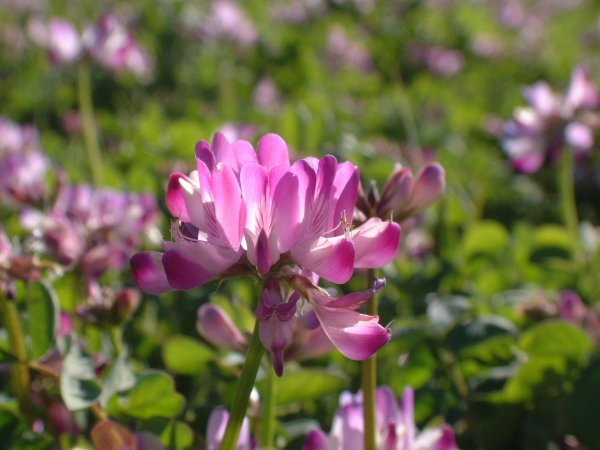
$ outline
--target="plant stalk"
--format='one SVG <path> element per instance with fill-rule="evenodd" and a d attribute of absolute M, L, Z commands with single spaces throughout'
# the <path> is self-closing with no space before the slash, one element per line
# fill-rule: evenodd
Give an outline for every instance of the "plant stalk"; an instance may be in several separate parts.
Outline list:
<path fill-rule="evenodd" d="M 270 450 L 274 448 L 274 437 L 275 415 L 275 393 L 277 377 L 269 361 L 269 365 L 266 370 L 265 381 L 265 388 L 262 396 L 261 407 L 262 408 L 260 425 L 261 429 L 260 440 L 261 446 L 260 448 L 264 450 Z"/>
<path fill-rule="evenodd" d="M 79 64 L 78 77 L 78 95 L 80 114 L 82 122 L 85 147 L 94 185 L 99 186 L 103 184 L 103 174 L 102 159 L 99 147 L 98 133 L 93 108 L 91 84 L 91 77 L 88 64 L 84 61 Z"/>
<path fill-rule="evenodd" d="M 30 380 L 30 376 L 27 364 L 28 356 L 20 319 L 16 306 L 15 301 L 7 298 L 5 293 L 0 290 L 0 300 L 2 312 L 10 343 L 11 349 L 17 361 L 11 365 L 10 371 L 13 388 L 18 402 L 20 412 L 28 418 L 31 418 Z"/>
<path fill-rule="evenodd" d="M 240 431 L 245 417 L 250 395 L 253 388 L 262 357 L 265 351 L 264 347 L 260 341 L 258 331 L 259 323 L 257 319 L 246 355 L 246 359 L 236 387 L 233 403 L 230 410 L 230 415 L 227 426 L 220 449 L 223 450 L 235 450 Z"/>
<path fill-rule="evenodd" d="M 558 177 L 560 201 L 564 223 L 569 233 L 574 246 L 574 254 L 577 261 L 581 258 L 583 248 L 579 231 L 579 221 L 577 212 L 574 185 L 574 153 L 569 149 L 564 149 L 562 153 L 561 158 Z"/>
<path fill-rule="evenodd" d="M 363 410 L 364 432 L 364 450 L 377 450 L 376 445 L 376 431 L 375 396 L 377 385 L 377 361 L 376 354 L 362 362 L 362 376 Z M 373 296 L 366 305 L 365 313 L 369 315 L 376 315 L 378 308 L 376 295 Z M 369 269 L 367 273 L 367 282 L 369 287 L 371 287 L 376 277 L 375 269 Z"/>

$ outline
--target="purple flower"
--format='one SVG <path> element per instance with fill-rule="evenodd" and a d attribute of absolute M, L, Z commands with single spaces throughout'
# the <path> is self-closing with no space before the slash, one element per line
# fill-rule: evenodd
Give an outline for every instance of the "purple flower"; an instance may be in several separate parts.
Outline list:
<path fill-rule="evenodd" d="M 147 80 L 151 76 L 152 68 L 152 62 L 148 53 L 138 43 L 131 32 L 112 14 L 104 14 L 98 22 L 85 28 L 82 39 L 84 47 L 99 64 L 114 72 L 129 71 L 142 80 Z"/>
<path fill-rule="evenodd" d="M 278 135 L 269 134 L 260 139 L 256 153 L 248 142 L 240 140 L 231 143 L 218 132 L 210 145 L 202 140 L 196 147 L 197 170 L 188 176 L 178 173 L 172 174 L 167 189 L 167 207 L 177 219 L 172 228 L 172 241 L 164 243 L 165 254 L 147 253 L 135 255 L 132 260 L 135 281 L 142 290 L 151 293 L 159 293 L 174 289 L 190 289 L 232 271 L 239 275 L 238 269 L 249 270 L 262 277 L 276 276 L 284 266 L 299 266 L 332 282 L 343 283 L 349 280 L 355 268 L 381 267 L 393 260 L 397 253 L 400 231 L 398 224 L 373 219 L 354 229 L 348 219 L 353 217 L 358 185 L 358 170 L 350 163 L 338 163 L 332 155 L 321 159 L 307 158 L 290 165 L 287 145 Z"/>
<path fill-rule="evenodd" d="M 251 46 L 257 41 L 258 36 L 253 25 L 237 2 L 226 0 L 213 0 L 210 13 L 202 25 L 202 32 L 208 37 L 214 39 L 230 39 L 237 42 L 243 46 Z"/>
<path fill-rule="evenodd" d="M 530 105 L 516 110 L 512 119 L 505 123 L 502 143 L 505 150 L 517 170 L 526 173 L 532 173 L 538 170 L 545 161 L 554 162 L 565 145 L 580 155 L 585 155 L 590 152 L 594 142 L 594 129 L 599 120 L 594 110 L 600 105 L 598 90 L 592 83 L 586 71 L 581 67 L 576 67 L 572 73 L 570 83 L 565 96 L 556 94 L 546 82 L 539 82 L 525 89 L 523 95 Z"/>
<path fill-rule="evenodd" d="M 207 450 L 217 450 L 219 449 L 224 436 L 228 420 L 229 420 L 229 412 L 221 407 L 217 407 L 211 412 L 208 423 L 206 435 L 206 445 Z M 252 450 L 254 447 L 251 440 L 249 426 L 247 418 L 244 419 L 235 450 Z"/>
<path fill-rule="evenodd" d="M 376 436 L 378 448 L 382 450 L 457 450 L 454 434 L 451 428 L 446 425 L 434 428 L 426 428 L 419 433 L 415 425 L 413 414 L 414 405 L 412 388 L 406 388 L 402 397 L 400 408 L 392 390 L 384 385 L 376 390 Z M 362 393 L 353 395 L 346 391 L 340 398 L 340 406 L 333 420 L 331 432 L 328 436 L 319 429 L 312 430 L 307 436 L 302 450 L 361 450 L 363 443 L 364 428 L 362 410 Z"/>
<path fill-rule="evenodd" d="M 24 211 L 21 217 L 21 221 L 24 227 L 40 233 L 50 253 L 63 265 L 77 266 L 89 280 L 97 280 L 108 268 L 121 269 L 126 265 L 129 255 L 140 246 L 143 235 L 153 229 L 156 218 L 157 206 L 153 197 L 148 194 L 139 194 L 102 189 L 96 189 L 88 185 L 64 186 L 60 191 L 51 211 L 47 214 L 31 209 Z"/>
<path fill-rule="evenodd" d="M 62 19 L 54 18 L 45 23 L 39 19 L 33 19 L 29 21 L 28 26 L 29 34 L 36 44 L 44 48 L 48 53 L 49 58 L 52 63 L 58 65 L 70 63 L 79 58 L 82 48 L 81 39 L 75 27 L 69 22 Z"/>
<path fill-rule="evenodd" d="M 45 175 L 49 168 L 50 164 L 47 158 L 41 150 L 37 130 L 30 126 L 20 126 L 9 120 L 0 117 L 0 203 L 10 206 L 16 206 L 23 203 L 37 203 L 43 198 L 46 188 L 44 181 Z"/>

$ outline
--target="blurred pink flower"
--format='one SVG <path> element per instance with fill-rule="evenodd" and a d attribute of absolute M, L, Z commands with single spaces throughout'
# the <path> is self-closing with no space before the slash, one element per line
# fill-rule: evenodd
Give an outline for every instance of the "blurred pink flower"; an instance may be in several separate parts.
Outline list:
<path fill-rule="evenodd" d="M 385 386 L 377 388 L 376 395 L 376 437 L 379 450 L 457 450 L 453 429 L 446 425 L 433 428 L 427 428 L 418 433 L 413 417 L 414 405 L 413 392 L 411 388 L 406 388 L 402 397 L 400 408 L 392 390 Z M 340 398 L 340 407 L 334 417 L 331 432 L 327 435 L 319 429 L 311 430 L 305 439 L 303 450 L 357 450 L 362 448 L 364 429 L 362 406 L 362 392 L 355 395 L 345 391 Z"/>
<path fill-rule="evenodd" d="M 211 413 L 208 422 L 206 437 L 206 450 L 218 450 L 224 437 L 226 428 L 229 418 L 229 412 L 222 407 L 216 407 Z M 250 435 L 250 431 L 248 419 L 244 418 L 235 449 L 238 450 L 251 450 L 255 447 L 252 442 Z"/>
<path fill-rule="evenodd" d="M 21 126 L 7 119 L 0 118 L 0 203 L 9 206 L 16 206 L 24 203 L 28 204 L 37 203 L 42 200 L 46 190 L 45 176 L 50 167 L 50 162 L 41 150 L 37 130 L 31 126 Z"/>
<path fill-rule="evenodd" d="M 80 56 L 82 49 L 81 39 L 75 27 L 69 22 L 63 19 L 53 18 L 45 22 L 38 18 L 34 18 L 29 21 L 28 26 L 29 35 L 36 44 L 46 49 L 51 62 L 58 65 L 65 64 L 75 61 Z"/>
<path fill-rule="evenodd" d="M 573 70 L 569 86 L 565 95 L 556 94 L 546 82 L 540 81 L 525 89 L 523 95 L 530 105 L 516 110 L 512 119 L 505 123 L 502 143 L 505 150 L 516 169 L 525 173 L 532 173 L 537 171 L 545 161 L 555 162 L 559 154 L 565 146 L 579 155 L 587 155 L 594 145 L 594 129 L 597 128 L 599 119 L 596 110 L 600 104 L 598 90 L 585 70 L 579 66 Z"/>

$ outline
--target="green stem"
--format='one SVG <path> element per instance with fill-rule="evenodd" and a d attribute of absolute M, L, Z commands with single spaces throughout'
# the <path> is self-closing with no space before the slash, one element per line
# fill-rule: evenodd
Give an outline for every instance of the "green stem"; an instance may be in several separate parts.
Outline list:
<path fill-rule="evenodd" d="M 259 324 L 257 319 L 246 355 L 246 359 L 236 387 L 233 404 L 230 410 L 230 416 L 220 450 L 235 450 L 239 434 L 246 412 L 250 395 L 254 385 L 260 362 L 265 350 L 259 338 L 258 330 Z"/>
<path fill-rule="evenodd" d="M 13 386 L 18 402 L 21 413 L 30 419 L 31 416 L 31 402 L 29 389 L 30 385 L 30 377 L 27 364 L 28 356 L 20 320 L 16 306 L 14 301 L 7 298 L 4 292 L 0 291 L 0 301 L 5 324 L 7 330 L 12 351 L 17 360 L 11 367 L 11 377 Z"/>
<path fill-rule="evenodd" d="M 579 223 L 576 205 L 574 186 L 574 153 L 569 149 L 565 149 L 562 153 L 559 171 L 559 188 L 561 208 L 564 222 L 571 237 L 575 250 L 575 255 L 576 259 L 580 259 L 582 252 L 582 245 L 579 230 Z"/>
<path fill-rule="evenodd" d="M 80 113 L 83 127 L 84 141 L 93 182 L 97 187 L 103 184 L 103 174 L 102 161 L 98 141 L 98 134 L 94 115 L 91 91 L 91 77 L 89 67 L 85 61 L 79 64 L 78 79 L 78 93 Z"/>
<path fill-rule="evenodd" d="M 122 330 L 119 326 L 111 325 L 109 329 L 109 334 L 112 346 L 115 353 L 115 357 L 117 358 L 121 355 L 123 351 L 123 347 Z"/>
<path fill-rule="evenodd" d="M 269 360 L 269 366 L 266 370 L 264 391 L 262 397 L 261 406 L 262 410 L 261 417 L 261 432 L 260 437 L 261 449 L 266 450 L 274 449 L 274 437 L 275 415 L 275 385 L 277 378 Z"/>
<path fill-rule="evenodd" d="M 376 354 L 362 362 L 362 382 L 363 404 L 364 438 L 364 450 L 377 450 L 376 445 L 376 417 L 375 396 L 377 385 L 377 363 Z M 377 303 L 377 297 L 374 295 L 366 306 L 365 313 L 371 315 L 376 315 L 378 310 Z M 369 289 L 372 285 L 376 277 L 375 269 L 369 269 L 367 273 L 367 280 Z"/>

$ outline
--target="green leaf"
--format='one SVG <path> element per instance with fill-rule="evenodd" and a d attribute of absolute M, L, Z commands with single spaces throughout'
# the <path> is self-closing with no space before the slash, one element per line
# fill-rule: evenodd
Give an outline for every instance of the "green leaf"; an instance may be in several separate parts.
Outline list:
<path fill-rule="evenodd" d="M 538 357 L 542 356 L 567 358 L 579 360 L 586 357 L 593 350 L 593 344 L 590 338 L 580 329 L 567 323 L 559 321 L 549 321 L 534 326 L 524 333 L 519 342 L 519 347 L 531 357 Z"/>
<path fill-rule="evenodd" d="M 504 251 L 508 245 L 509 241 L 509 235 L 505 228 L 499 223 L 492 221 L 482 221 L 470 227 L 465 236 L 463 242 L 463 251 L 466 257 L 470 257 L 483 254 L 488 255 L 495 255 Z"/>
<path fill-rule="evenodd" d="M 545 225 L 536 229 L 533 238 L 531 260 L 535 262 L 542 262 L 549 258 L 561 258 L 566 259 L 570 256 L 573 246 L 570 235 L 565 228 L 555 225 Z"/>
<path fill-rule="evenodd" d="M 275 398 L 279 405 L 285 405 L 301 401 L 310 401 L 318 399 L 326 395 L 332 394 L 336 394 L 345 386 L 347 381 L 345 377 L 341 374 L 331 371 L 312 369 L 302 369 L 297 371 L 286 371 L 282 377 L 276 380 L 275 386 L 276 390 Z M 264 380 L 259 380 L 257 384 L 259 392 L 264 390 Z"/>
<path fill-rule="evenodd" d="M 126 355 L 122 355 L 115 361 L 103 383 L 102 390 L 99 399 L 99 403 L 105 409 L 109 399 L 114 393 L 126 391 L 135 385 L 136 379 L 134 374 L 127 362 Z"/>
<path fill-rule="evenodd" d="M 177 450 L 183 450 L 187 449 L 192 445 L 194 436 L 192 429 L 188 425 L 183 422 L 177 421 L 170 421 L 159 436 L 161 441 L 167 448 Z"/>
<path fill-rule="evenodd" d="M 47 353 L 54 346 L 58 321 L 58 301 L 55 293 L 51 286 L 41 282 L 37 282 L 28 286 L 27 295 L 28 326 L 31 348 L 31 355 L 33 359 L 38 359 Z"/>
<path fill-rule="evenodd" d="M 93 405 L 98 398 L 101 392 L 100 386 L 96 380 L 95 367 L 91 358 L 83 352 L 77 343 L 73 341 L 64 359 L 60 374 L 60 388 L 63 399 L 68 409 L 72 411 L 87 408 Z"/>
<path fill-rule="evenodd" d="M 168 339 L 163 346 L 162 351 L 163 360 L 167 368 L 174 373 L 185 375 L 196 375 L 205 370 L 208 362 L 213 359 L 214 355 L 211 349 L 194 339 L 183 335 L 176 335 Z"/>
<path fill-rule="evenodd" d="M 139 377 L 135 385 L 126 394 L 116 394 L 111 397 L 108 403 L 107 410 L 109 414 L 118 417 L 126 416 L 139 419 L 148 419 L 154 417 L 164 417 L 168 418 L 177 416 L 182 410 L 185 402 L 184 397 L 175 391 L 173 380 L 167 374 L 159 372 L 149 372 Z"/>

